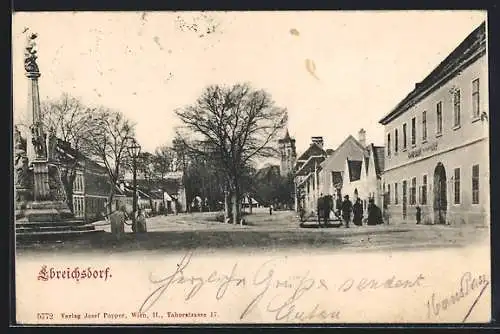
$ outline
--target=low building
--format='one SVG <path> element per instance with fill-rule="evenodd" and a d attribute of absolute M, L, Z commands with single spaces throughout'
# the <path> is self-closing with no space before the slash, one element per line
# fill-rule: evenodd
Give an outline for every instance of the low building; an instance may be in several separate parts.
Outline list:
<path fill-rule="evenodd" d="M 66 168 L 71 168 L 70 173 L 75 172 L 75 177 L 73 182 L 72 209 L 74 216 L 89 221 L 94 221 L 100 219 L 106 212 L 106 204 L 111 188 L 111 186 L 106 168 L 71 147 L 70 143 L 58 140 L 56 148 L 58 155 L 59 166 L 64 173 Z"/>
<path fill-rule="evenodd" d="M 490 199 L 489 183 L 488 74 L 488 61 L 486 43 L 486 28 L 484 23 L 477 28 L 461 43 L 392 110 L 379 121 L 385 127 L 385 166 L 383 181 L 386 194 L 388 212 L 392 222 L 415 222 L 416 206 L 421 208 L 423 223 L 452 224 L 469 223 L 488 224 Z"/>
<path fill-rule="evenodd" d="M 380 155 L 381 147 L 370 144 L 366 145 L 366 132 L 363 128 L 359 130 L 357 139 L 350 135 L 346 138 L 332 154 L 322 163 L 319 175 L 320 185 L 320 192 L 326 195 L 331 195 L 334 200 L 334 210 L 338 209 L 342 200 L 344 195 L 348 195 L 352 198 L 355 187 L 351 189 L 351 183 L 356 182 L 363 184 L 363 193 L 374 193 L 376 197 L 376 202 L 381 204 L 382 191 L 378 189 L 379 185 L 377 179 L 381 179 L 381 175 L 383 168 L 383 156 L 380 162 Z M 361 164 L 369 172 L 369 176 L 361 172 Z M 346 171 L 349 172 L 348 166 L 351 166 L 351 174 L 346 176 Z M 375 168 L 375 172 L 371 172 L 371 168 Z M 359 180 L 362 175 L 363 181 Z M 370 167 L 370 161 L 373 161 Z M 351 163 L 346 162 L 351 160 Z"/>
<path fill-rule="evenodd" d="M 181 172 L 169 172 L 161 179 L 137 179 L 138 196 L 138 207 L 143 208 L 152 214 L 163 212 L 168 213 L 186 212 L 187 208 L 186 201 L 186 193 L 183 185 Z M 128 179 L 119 182 L 118 186 L 119 194 L 124 197 L 119 200 L 128 206 L 132 207 L 133 185 L 133 180 Z"/>
<path fill-rule="evenodd" d="M 309 213 L 314 213 L 317 208 L 317 200 L 320 194 L 319 175 L 321 163 L 327 158 L 327 153 L 323 146 L 324 144 L 323 137 L 316 136 L 318 137 L 312 137 L 312 141 L 308 149 L 300 155 L 295 166 L 295 207 L 297 212 L 300 208 Z"/>
<path fill-rule="evenodd" d="M 345 162 L 341 191 L 343 195 L 348 195 L 353 202 L 358 198 L 362 201 L 364 210 L 367 209 L 369 200 L 373 199 L 375 204 L 381 208 L 383 207 L 382 173 L 384 168 L 384 148 L 380 146 L 376 146 L 372 144 L 368 146 L 368 156 L 360 160 L 350 160 L 348 157 Z"/>

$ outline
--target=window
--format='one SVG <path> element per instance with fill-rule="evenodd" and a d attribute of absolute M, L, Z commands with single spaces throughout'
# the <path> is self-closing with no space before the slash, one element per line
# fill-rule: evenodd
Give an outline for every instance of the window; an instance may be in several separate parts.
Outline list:
<path fill-rule="evenodd" d="M 427 175 L 424 175 L 422 181 L 422 188 L 421 192 L 420 201 L 422 205 L 426 205 L 427 203 Z"/>
<path fill-rule="evenodd" d="M 387 156 L 390 156 L 391 154 L 391 139 L 390 134 L 391 133 L 387 134 Z"/>
<path fill-rule="evenodd" d="M 456 89 L 453 94 L 453 100 L 454 120 L 454 127 L 456 127 L 460 126 L 460 89 Z"/>
<path fill-rule="evenodd" d="M 410 205 L 415 205 L 416 203 L 416 177 L 415 177 L 411 179 L 410 197 Z"/>
<path fill-rule="evenodd" d="M 460 168 L 455 168 L 454 171 L 454 204 L 460 204 Z"/>
<path fill-rule="evenodd" d="M 422 140 L 425 141 L 427 140 L 427 124 L 426 111 L 423 111 L 422 116 Z"/>
<path fill-rule="evenodd" d="M 407 147 L 407 125 L 405 122 L 403 125 L 403 149 L 406 149 Z"/>
<path fill-rule="evenodd" d="M 83 175 L 79 174 L 77 174 L 75 178 L 73 186 L 74 186 L 74 191 L 78 192 L 82 192 L 83 190 Z"/>
<path fill-rule="evenodd" d="M 397 206 L 398 202 L 398 185 L 396 182 L 394 185 L 394 204 L 396 204 Z"/>
<path fill-rule="evenodd" d="M 479 165 L 473 165 L 472 168 L 472 204 L 479 204 Z"/>
<path fill-rule="evenodd" d="M 479 83 L 479 79 L 476 79 L 472 81 L 472 90 L 473 116 L 475 118 L 479 117 L 480 111 L 480 102 Z"/>
<path fill-rule="evenodd" d="M 387 204 L 390 204 L 391 200 L 391 188 L 389 183 L 387 186 Z"/>
<path fill-rule="evenodd" d="M 436 108 L 437 125 L 436 132 L 437 135 L 441 135 L 442 133 L 442 124 L 443 126 L 442 117 L 442 103 L 441 101 L 437 103 Z"/>
<path fill-rule="evenodd" d="M 394 144 L 394 153 L 397 154 L 398 152 L 398 129 L 395 129 Z"/>
<path fill-rule="evenodd" d="M 416 145 L 416 117 L 412 118 L 411 138 L 411 142 L 412 146 Z"/>

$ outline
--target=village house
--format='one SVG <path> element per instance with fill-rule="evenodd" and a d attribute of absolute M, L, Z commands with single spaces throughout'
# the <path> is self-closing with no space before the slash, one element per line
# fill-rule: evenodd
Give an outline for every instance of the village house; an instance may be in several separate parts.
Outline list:
<path fill-rule="evenodd" d="M 381 148 L 372 144 L 366 145 L 366 132 L 363 128 L 359 130 L 357 139 L 350 135 L 346 138 L 332 154 L 331 153 L 320 166 L 319 178 L 320 186 L 320 193 L 333 196 L 334 202 L 334 210 L 338 210 L 341 202 L 345 195 L 349 195 L 352 201 L 355 188 L 350 187 L 352 182 L 357 182 L 362 184 L 363 194 L 375 193 L 375 202 L 381 204 L 381 192 L 377 187 L 378 182 L 377 179 L 381 179 L 381 174 L 383 170 L 383 161 L 379 158 Z M 362 164 L 369 175 L 364 176 L 361 172 Z M 346 168 L 348 172 L 351 165 L 350 174 L 346 177 Z M 362 199 L 366 200 L 368 198 L 364 195 Z M 359 181 L 361 176 L 363 176 L 363 180 Z M 377 172 L 371 172 L 372 168 Z M 348 165 L 347 161 L 352 161 Z M 369 167 L 372 160 L 373 164 Z"/>
<path fill-rule="evenodd" d="M 56 149 L 58 156 L 58 164 L 62 171 L 68 168 L 75 168 L 75 178 L 73 182 L 72 210 L 75 217 L 91 222 L 99 219 L 105 214 L 107 199 L 109 195 L 111 187 L 108 176 L 107 169 L 103 166 L 71 147 L 70 143 L 58 139 Z M 74 166 L 68 166 L 74 163 Z"/>
<path fill-rule="evenodd" d="M 332 149 L 327 152 L 323 147 L 324 144 L 323 137 L 318 136 L 312 137 L 312 141 L 309 147 L 305 152 L 301 154 L 297 160 L 295 167 L 295 207 L 297 211 L 301 208 L 308 213 L 314 213 L 316 210 L 317 200 L 320 194 L 319 187 L 319 179 L 320 165 L 327 157 L 329 153 L 333 153 Z"/>
<path fill-rule="evenodd" d="M 159 180 L 146 179 L 142 178 L 137 180 L 137 190 L 138 198 L 137 202 L 138 208 L 144 209 L 148 214 L 167 213 L 173 213 L 186 212 L 187 208 L 186 199 L 186 194 L 182 179 L 182 172 L 169 172 Z M 133 180 L 125 179 L 118 182 L 116 190 L 116 206 L 125 205 L 129 211 L 132 211 L 133 199 Z"/>
<path fill-rule="evenodd" d="M 471 223 L 486 224 L 489 220 L 489 164 L 488 99 L 488 62 L 486 42 L 486 27 L 484 21 L 425 78 L 391 111 L 380 120 L 385 129 L 385 168 L 383 178 L 383 187 L 386 193 L 388 211 L 392 221 L 415 222 L 416 206 L 420 206 L 424 223 L 444 224 Z"/>
<path fill-rule="evenodd" d="M 368 156 L 360 160 L 353 160 L 349 158 L 346 159 L 343 175 L 341 191 L 343 195 L 348 195 L 354 203 L 358 197 L 361 201 L 365 211 L 368 207 L 369 200 L 373 199 L 375 204 L 381 208 L 383 207 L 382 173 L 384 168 L 384 147 L 371 144 L 367 148 L 368 152 Z"/>

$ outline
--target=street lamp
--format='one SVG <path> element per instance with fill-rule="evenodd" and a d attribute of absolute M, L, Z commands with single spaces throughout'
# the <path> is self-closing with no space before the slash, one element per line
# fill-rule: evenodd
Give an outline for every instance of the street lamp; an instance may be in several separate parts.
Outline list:
<path fill-rule="evenodd" d="M 133 167 L 133 218 L 132 220 L 137 232 L 136 220 L 137 202 L 137 159 L 140 153 L 141 147 L 133 137 L 127 137 L 128 145 L 127 147 L 129 155 L 132 157 Z"/>

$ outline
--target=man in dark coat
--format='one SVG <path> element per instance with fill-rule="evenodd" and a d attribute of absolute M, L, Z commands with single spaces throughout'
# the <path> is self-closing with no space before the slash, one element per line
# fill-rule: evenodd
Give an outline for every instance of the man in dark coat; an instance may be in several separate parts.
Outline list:
<path fill-rule="evenodd" d="M 324 219 L 324 213 L 325 199 L 322 193 L 321 193 L 317 201 L 317 215 L 318 223 L 319 227 L 322 227 L 321 222 L 322 219 Z"/>
<path fill-rule="evenodd" d="M 346 228 L 349 228 L 350 217 L 352 210 L 352 203 L 349 199 L 349 196 L 347 195 L 344 196 L 344 201 L 342 202 L 341 209 L 342 213 L 342 217 L 346 225 Z"/>
<path fill-rule="evenodd" d="M 369 199 L 368 214 L 368 225 L 372 225 L 383 224 L 383 220 L 382 213 L 379 207 L 375 204 L 373 199 Z"/>
<path fill-rule="evenodd" d="M 357 198 L 353 206 L 353 222 L 356 226 L 360 226 L 362 225 L 363 211 L 363 206 L 360 199 L 358 198 Z"/>

